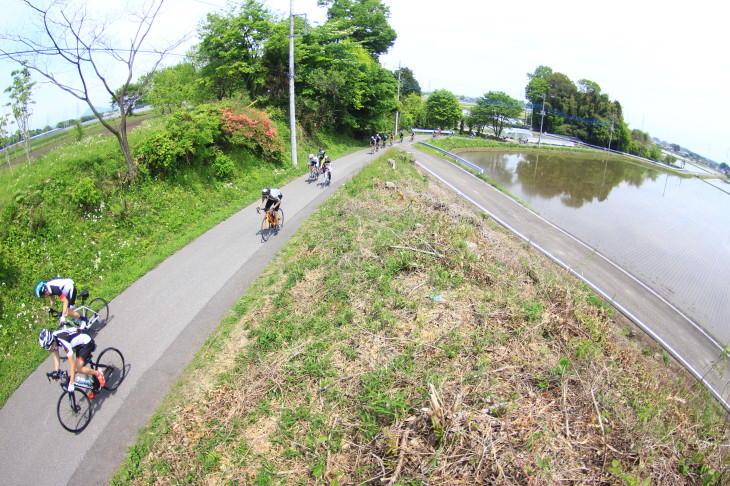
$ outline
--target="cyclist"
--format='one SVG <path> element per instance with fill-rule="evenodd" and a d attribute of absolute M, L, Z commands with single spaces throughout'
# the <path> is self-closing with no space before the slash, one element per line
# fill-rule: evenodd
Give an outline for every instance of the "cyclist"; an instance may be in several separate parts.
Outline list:
<path fill-rule="evenodd" d="M 370 152 L 371 154 L 374 153 L 375 149 L 375 136 L 373 135 L 371 135 L 370 140 Z"/>
<path fill-rule="evenodd" d="M 76 296 L 76 290 L 74 280 L 66 278 L 57 278 L 47 282 L 41 281 L 36 285 L 35 292 L 36 296 L 40 298 L 48 297 L 50 305 L 49 314 L 53 308 L 55 299 L 57 296 L 61 301 L 63 307 L 59 321 L 64 324 L 68 316 L 86 322 L 86 319 L 78 312 L 74 309 Z"/>
<path fill-rule="evenodd" d="M 261 206 L 266 202 L 265 210 L 272 210 L 274 214 L 275 220 L 275 225 L 279 223 L 279 215 L 278 210 L 280 207 L 283 196 L 281 192 L 278 188 L 262 188 L 262 198 L 257 208 L 257 213 L 261 211 Z"/>
<path fill-rule="evenodd" d="M 411 133 L 410 141 L 413 142 L 415 134 L 415 132 L 413 129 Z"/>
<path fill-rule="evenodd" d="M 47 329 L 41 329 L 38 338 L 39 345 L 54 355 L 54 371 L 49 375 L 55 380 L 59 379 L 60 356 L 59 347 L 63 347 L 66 353 L 70 368 L 69 383 L 66 391 L 73 392 L 75 388 L 75 376 L 77 372 L 88 377 L 96 376 L 99 386 L 94 385 L 89 395 L 90 399 L 94 397 L 94 392 L 104 386 L 106 382 L 102 370 L 95 370 L 85 365 L 91 360 L 91 354 L 96 348 L 95 342 L 89 335 L 74 328 L 66 328 L 54 331 Z"/>
<path fill-rule="evenodd" d="M 324 148 L 321 148 L 320 146 L 318 154 L 319 167 L 321 170 L 321 164 L 325 156 L 325 152 Z"/>
<path fill-rule="evenodd" d="M 399 134 L 400 141 L 401 145 L 403 143 L 404 135 L 403 131 L 401 130 Z"/>
<path fill-rule="evenodd" d="M 308 158 L 309 160 L 310 169 L 312 167 L 313 167 L 317 168 L 318 164 L 318 160 L 316 156 L 314 154 L 310 153 Z"/>
<path fill-rule="evenodd" d="M 332 176 L 331 167 L 331 160 L 329 156 L 325 154 L 325 158 L 324 158 L 322 171 L 325 176 L 329 175 L 329 180 L 331 180 L 331 174 Z"/>

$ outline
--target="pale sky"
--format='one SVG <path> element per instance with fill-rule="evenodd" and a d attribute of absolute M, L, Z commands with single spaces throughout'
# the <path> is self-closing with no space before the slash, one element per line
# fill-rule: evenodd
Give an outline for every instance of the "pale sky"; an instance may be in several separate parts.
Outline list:
<path fill-rule="evenodd" d="M 390 24 L 398 35 L 395 45 L 380 61 L 391 71 L 400 66 L 410 68 L 424 91 L 446 89 L 457 95 L 478 97 L 490 91 L 501 91 L 523 102 L 528 73 L 542 64 L 568 76 L 574 83 L 583 78 L 596 82 L 611 99 L 621 103 L 629 128 L 642 130 L 657 138 L 680 145 L 718 162 L 730 163 L 730 98 L 725 94 L 724 85 L 730 77 L 730 58 L 725 51 L 730 44 L 726 18 L 710 0 L 656 3 L 643 0 L 617 0 L 601 4 L 576 0 L 501 2 L 483 2 L 476 0 L 382 0 L 391 10 Z M 154 43 L 179 37 L 186 31 L 193 31 L 206 12 L 227 9 L 226 0 L 167 0 L 162 14 L 155 23 L 150 41 Z M 38 103 L 34 107 L 33 126 L 54 125 L 61 120 L 77 117 L 87 109 L 78 105 L 75 99 L 52 86 L 41 85 L 34 95 Z M 291 3 L 294 14 L 305 14 L 313 23 L 324 22 L 326 10 L 316 6 L 316 0 L 266 0 L 273 10 L 288 14 Z M 18 0 L 6 0 L 6 14 L 0 23 L 3 32 L 14 31 L 23 23 L 22 12 L 26 7 Z M 11 84 L 10 71 L 17 67 L 0 59 L 0 91 Z M 7 103 L 7 96 L 0 92 L 0 103 Z M 122 2 L 104 2 L 104 6 Z"/>

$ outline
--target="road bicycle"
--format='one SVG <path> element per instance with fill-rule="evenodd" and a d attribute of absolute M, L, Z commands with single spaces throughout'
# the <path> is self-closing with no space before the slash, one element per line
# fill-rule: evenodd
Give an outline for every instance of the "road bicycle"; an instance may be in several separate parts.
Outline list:
<path fill-rule="evenodd" d="M 78 433 L 84 430 L 92 418 L 93 410 L 89 393 L 97 394 L 100 389 L 111 391 L 116 389 L 124 379 L 126 375 L 125 361 L 121 352 L 115 348 L 110 347 L 103 350 L 99 355 L 96 362 L 92 362 L 93 356 L 83 364 L 95 370 L 102 370 L 105 378 L 105 385 L 100 387 L 96 375 L 89 375 L 88 380 L 81 381 L 76 380 L 74 392 L 67 391 L 70 377 L 68 371 L 53 372 L 47 373 L 48 380 L 58 380 L 63 391 L 57 403 L 57 416 L 60 423 L 65 430 Z"/>
<path fill-rule="evenodd" d="M 317 181 L 319 174 L 319 172 L 316 165 L 310 165 L 310 169 L 309 178 L 311 180 Z"/>
<path fill-rule="evenodd" d="M 331 170 L 329 167 L 325 166 L 323 169 L 323 185 L 329 185 L 331 181 Z"/>
<path fill-rule="evenodd" d="M 276 234 L 283 227 L 284 221 L 284 212 L 280 207 L 278 210 L 279 217 L 279 221 L 277 225 L 275 222 L 275 215 L 271 209 L 266 209 L 263 221 L 261 227 L 261 234 L 262 242 L 266 242 L 272 234 Z"/>
<path fill-rule="evenodd" d="M 81 306 L 74 309 L 85 318 L 80 320 L 72 319 L 73 325 L 81 330 L 87 330 L 93 332 L 97 332 L 106 325 L 108 320 L 109 310 L 108 302 L 104 299 L 99 297 L 92 299 L 87 306 L 86 301 L 89 297 L 89 290 L 85 290 L 80 293 L 81 301 Z M 62 313 L 53 309 L 49 309 L 49 314 L 55 317 L 60 317 Z M 64 327 L 63 323 L 58 327 Z"/>

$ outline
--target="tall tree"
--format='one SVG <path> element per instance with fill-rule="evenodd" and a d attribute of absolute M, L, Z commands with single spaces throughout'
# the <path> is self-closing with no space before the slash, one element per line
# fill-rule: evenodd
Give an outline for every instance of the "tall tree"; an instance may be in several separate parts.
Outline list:
<path fill-rule="evenodd" d="M 241 6 L 225 15 L 215 13 L 207 15 L 207 20 L 199 29 L 200 43 L 197 47 L 196 58 L 201 67 L 200 76 L 207 87 L 220 99 L 230 97 L 245 90 L 253 98 L 257 97 L 263 89 L 267 73 L 262 67 L 261 60 L 264 53 L 264 46 L 274 27 L 274 18 L 271 12 L 258 0 L 246 0 Z"/>
<path fill-rule="evenodd" d="M 522 116 L 523 109 L 519 101 L 512 98 L 503 92 L 491 91 L 476 100 L 476 105 L 472 111 L 472 116 L 476 117 L 479 123 L 489 125 L 492 129 L 496 137 L 500 137 L 504 127 L 514 119 L 518 119 Z"/>
<path fill-rule="evenodd" d="M 36 1 L 22 0 L 28 8 L 28 17 L 37 20 L 42 27 L 42 32 L 29 32 L 13 35 L 0 33 L 0 38 L 10 42 L 0 48 L 0 53 L 21 64 L 27 62 L 27 67 L 40 74 L 57 87 L 86 103 L 104 127 L 116 137 L 126 163 L 128 179 L 133 180 L 136 174 L 127 136 L 127 105 L 141 96 L 146 85 L 140 84 L 137 91 L 130 89 L 137 58 L 159 12 L 164 0 L 152 0 L 142 12 L 129 14 L 130 22 L 134 26 L 129 45 L 123 48 L 114 47 L 111 37 L 108 33 L 110 25 L 89 19 L 85 6 L 72 11 L 66 2 L 52 2 L 46 7 L 40 7 Z M 105 118 L 91 99 L 96 87 L 101 88 L 116 100 L 119 116 L 112 120 Z M 153 58 L 150 72 L 154 72 L 167 53 L 186 39 L 182 38 L 161 49 L 145 49 L 144 54 Z M 41 61 L 57 61 L 70 66 L 75 74 L 75 83 L 58 75 L 61 71 L 57 64 L 49 64 Z M 126 74 L 121 88 L 117 90 L 111 87 L 111 79 L 120 73 L 119 65 Z M 128 16 L 119 14 L 114 20 L 123 22 Z"/>
<path fill-rule="evenodd" d="M 194 65 L 188 61 L 156 71 L 153 75 L 147 101 L 162 113 L 170 113 L 179 109 L 187 103 L 191 103 L 195 101 L 205 101 L 205 94 L 200 93 L 197 74 Z"/>
<path fill-rule="evenodd" d="M 29 167 L 31 166 L 30 151 L 30 118 L 32 114 L 31 105 L 35 103 L 32 99 L 32 89 L 36 82 L 30 82 L 30 72 L 25 62 L 21 62 L 22 69 L 12 71 L 11 75 L 13 79 L 12 85 L 4 90 L 9 94 L 11 101 L 7 106 L 10 106 L 19 130 Z"/>
<path fill-rule="evenodd" d="M 419 97 L 422 94 L 420 85 L 414 76 L 412 70 L 406 67 L 401 67 L 393 72 L 395 79 L 400 79 L 400 93 L 401 97 L 405 97 L 413 93 L 417 94 Z"/>
<path fill-rule="evenodd" d="M 450 91 L 444 89 L 438 90 L 431 93 L 425 103 L 426 120 L 430 127 L 446 129 L 445 128 L 454 128 L 462 116 L 462 110 L 458 98 Z"/>
<path fill-rule="evenodd" d="M 342 39 L 341 31 L 329 22 L 324 25 L 313 29 L 302 39 L 297 50 L 297 104 L 305 123 L 318 128 L 326 126 L 359 135 L 380 127 L 384 119 L 391 117 L 397 107 L 396 98 L 397 82 L 389 71 L 383 68 L 360 43 L 348 38 Z"/>
<path fill-rule="evenodd" d="M 344 35 L 361 43 L 370 54 L 375 58 L 387 52 L 394 43 L 397 36 L 396 31 L 387 23 L 390 16 L 390 9 L 380 0 L 318 0 L 319 6 L 328 6 L 327 16 L 330 23 L 335 23 L 338 29 L 342 31 Z"/>

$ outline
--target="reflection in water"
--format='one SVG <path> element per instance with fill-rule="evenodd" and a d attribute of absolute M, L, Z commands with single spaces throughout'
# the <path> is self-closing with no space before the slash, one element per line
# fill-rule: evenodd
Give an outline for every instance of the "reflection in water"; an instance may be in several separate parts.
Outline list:
<path fill-rule="evenodd" d="M 559 197 L 563 204 L 569 207 L 579 208 L 588 202 L 605 200 L 613 188 L 617 187 L 622 182 L 639 187 L 648 178 L 654 180 L 659 173 L 647 168 L 606 159 L 587 160 L 573 156 L 553 155 L 541 155 L 535 152 L 527 154 L 502 154 L 494 164 L 500 166 L 500 185 L 512 185 L 514 174 L 522 187 L 522 191 L 528 196 L 538 196 L 549 199 Z M 603 170 L 597 170 L 599 166 Z"/>
<path fill-rule="evenodd" d="M 726 316 L 730 314 L 730 229 L 730 195 L 697 178 L 683 178 L 618 159 L 597 156 L 527 152 L 468 152 L 460 155 L 486 170 L 483 174 L 547 219 L 593 247 L 647 284 L 699 323 L 723 343 L 730 343 L 730 330 Z"/>

